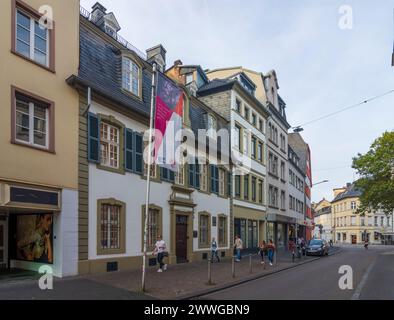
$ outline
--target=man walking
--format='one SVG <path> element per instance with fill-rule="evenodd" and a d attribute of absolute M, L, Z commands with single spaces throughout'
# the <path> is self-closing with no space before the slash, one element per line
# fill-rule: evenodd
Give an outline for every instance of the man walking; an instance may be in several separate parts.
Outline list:
<path fill-rule="evenodd" d="M 211 249 L 211 263 L 213 263 L 215 256 L 217 260 L 217 262 L 220 262 L 220 259 L 218 255 L 218 246 L 215 238 L 212 238 Z"/>
<path fill-rule="evenodd" d="M 242 240 L 238 234 L 235 238 L 234 247 L 236 251 L 236 262 L 240 262 L 241 258 L 241 251 L 243 248 L 243 244 Z"/>

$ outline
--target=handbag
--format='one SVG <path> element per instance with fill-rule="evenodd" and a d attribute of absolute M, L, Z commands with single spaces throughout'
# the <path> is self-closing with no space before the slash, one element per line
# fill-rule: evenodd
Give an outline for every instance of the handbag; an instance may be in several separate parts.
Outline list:
<path fill-rule="evenodd" d="M 164 251 L 163 253 L 163 257 L 168 257 L 169 255 L 168 251 Z"/>

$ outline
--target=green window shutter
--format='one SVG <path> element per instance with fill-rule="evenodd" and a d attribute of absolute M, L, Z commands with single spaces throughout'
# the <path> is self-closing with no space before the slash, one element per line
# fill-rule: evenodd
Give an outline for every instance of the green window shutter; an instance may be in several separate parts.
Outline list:
<path fill-rule="evenodd" d="M 169 170 L 169 174 L 170 172 L 169 177 L 170 182 L 174 183 L 175 181 L 175 172 L 171 170 Z"/>
<path fill-rule="evenodd" d="M 214 165 L 210 165 L 211 183 L 211 192 L 214 193 L 218 193 L 219 191 L 219 171 L 218 167 Z"/>
<path fill-rule="evenodd" d="M 100 121 L 99 117 L 92 113 L 89 113 L 88 116 L 88 161 L 96 163 L 100 163 Z"/>
<path fill-rule="evenodd" d="M 196 164 L 194 165 L 195 167 L 195 187 L 196 189 L 200 189 L 200 167 L 197 160 L 196 159 Z"/>
<path fill-rule="evenodd" d="M 133 138 L 133 146 L 135 146 L 134 159 L 134 169 L 133 167 L 134 172 L 138 174 L 142 174 L 143 172 L 143 135 L 139 133 L 135 132 L 134 131 Z"/>
<path fill-rule="evenodd" d="M 193 164 L 189 164 L 189 187 L 195 187 L 195 165 Z"/>
<path fill-rule="evenodd" d="M 135 150 L 134 146 L 133 131 L 129 129 L 125 128 L 125 139 L 124 137 L 125 144 L 125 149 L 124 147 L 125 153 L 125 170 L 131 172 L 134 170 L 134 157 L 135 159 L 134 150 Z"/>

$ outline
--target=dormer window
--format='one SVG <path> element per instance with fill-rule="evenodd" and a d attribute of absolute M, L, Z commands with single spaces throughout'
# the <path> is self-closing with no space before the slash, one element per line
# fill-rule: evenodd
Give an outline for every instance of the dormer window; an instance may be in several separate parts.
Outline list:
<path fill-rule="evenodd" d="M 139 66 L 132 60 L 130 59 L 131 58 L 123 57 L 122 70 L 122 88 L 132 93 L 137 96 L 140 96 L 140 76 L 141 70 Z"/>
<path fill-rule="evenodd" d="M 109 25 L 107 23 L 105 26 L 105 32 L 111 36 L 111 37 L 116 38 L 117 33 L 115 29 Z"/>
<path fill-rule="evenodd" d="M 217 132 L 217 123 L 216 119 L 213 115 L 209 114 L 208 117 L 208 136 L 212 138 L 214 137 L 216 132 Z"/>
<path fill-rule="evenodd" d="M 187 85 L 193 82 L 194 80 L 193 74 L 192 73 L 187 75 L 186 76 L 186 85 Z"/>

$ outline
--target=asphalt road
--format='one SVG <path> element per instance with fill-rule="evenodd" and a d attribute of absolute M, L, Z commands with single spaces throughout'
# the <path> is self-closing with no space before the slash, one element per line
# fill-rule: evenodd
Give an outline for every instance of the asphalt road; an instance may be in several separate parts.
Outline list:
<path fill-rule="evenodd" d="M 344 247 L 341 253 L 314 261 L 310 263 L 237 286 L 202 297 L 200 299 L 216 300 L 267 300 L 271 299 L 288 300 L 337 300 L 380 299 L 394 299 L 394 247 L 377 246 L 379 247 L 370 247 L 368 251 L 361 247 Z M 353 289 L 340 290 L 339 279 L 344 275 L 339 273 L 340 266 L 350 266 L 353 271 Z"/>

